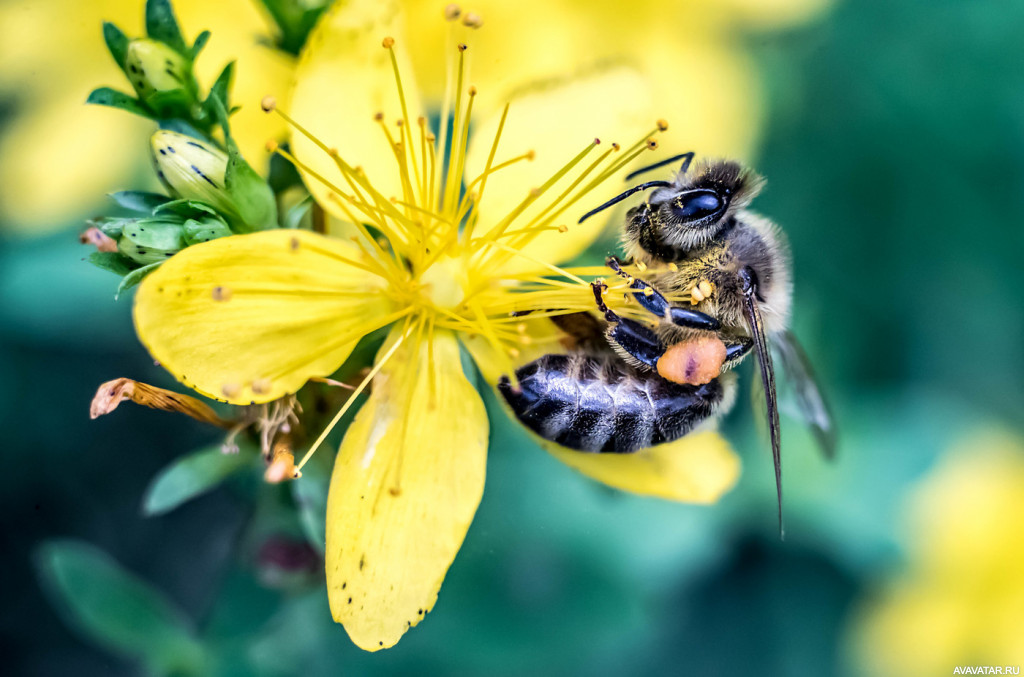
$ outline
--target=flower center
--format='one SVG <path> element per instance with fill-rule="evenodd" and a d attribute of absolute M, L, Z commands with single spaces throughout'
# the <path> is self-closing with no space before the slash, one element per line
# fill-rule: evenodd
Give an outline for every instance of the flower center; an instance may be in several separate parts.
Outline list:
<path fill-rule="evenodd" d="M 421 289 L 427 304 L 443 309 L 453 310 L 464 301 L 467 276 L 462 258 L 455 256 L 444 256 L 420 275 Z"/>

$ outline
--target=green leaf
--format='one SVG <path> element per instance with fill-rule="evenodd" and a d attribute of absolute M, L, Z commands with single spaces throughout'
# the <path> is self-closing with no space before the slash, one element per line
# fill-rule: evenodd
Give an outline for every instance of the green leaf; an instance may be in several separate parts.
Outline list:
<path fill-rule="evenodd" d="M 171 198 L 161 194 L 153 193 L 142 191 L 119 191 L 108 195 L 112 199 L 120 206 L 130 210 L 149 214 L 159 207 L 171 201 Z"/>
<path fill-rule="evenodd" d="M 110 22 L 103 22 L 103 34 L 105 42 L 118 67 L 124 70 L 129 38 L 114 24 Z"/>
<path fill-rule="evenodd" d="M 148 274 L 152 272 L 164 262 L 160 261 L 149 264 L 136 269 L 124 276 L 115 294 L 115 301 L 119 298 L 121 294 L 139 284 Z"/>
<path fill-rule="evenodd" d="M 211 87 L 210 92 L 203 106 L 207 116 L 211 120 L 218 119 L 216 107 L 218 102 L 226 107 L 229 100 L 230 90 L 233 79 L 235 62 L 232 61 L 227 64 L 221 72 L 217 79 Z"/>
<path fill-rule="evenodd" d="M 147 516 L 161 515 L 172 510 L 180 505 L 213 489 L 228 477 L 249 465 L 253 457 L 248 449 L 232 454 L 223 453 L 220 444 L 179 458 L 166 467 L 156 476 L 147 489 L 143 500 L 142 511 Z"/>
<path fill-rule="evenodd" d="M 68 624 L 93 641 L 111 651 L 126 657 L 142 660 L 153 672 L 160 674 L 201 674 L 204 660 L 202 647 L 194 636 L 191 621 L 160 592 L 121 567 L 105 553 L 87 543 L 70 540 L 47 541 L 36 550 L 34 559 L 43 589 Z"/>
<path fill-rule="evenodd" d="M 196 38 L 190 50 L 190 56 L 193 61 L 195 59 L 205 46 L 211 36 L 211 32 L 208 30 L 204 30 Z"/>
<path fill-rule="evenodd" d="M 126 276 L 135 268 L 135 264 L 129 259 L 119 252 L 92 252 L 87 259 L 90 263 L 101 269 L 117 274 L 119 276 Z"/>
<path fill-rule="evenodd" d="M 189 52 L 186 46 L 169 0 L 147 0 L 146 7 L 146 28 L 148 36 L 154 39 L 159 40 L 184 56 L 189 57 Z"/>
<path fill-rule="evenodd" d="M 129 95 L 109 87 L 101 87 L 92 91 L 89 96 L 86 103 L 107 106 L 124 110 L 137 115 L 152 119 L 153 114 L 136 99 Z"/>
<path fill-rule="evenodd" d="M 302 527 L 308 541 L 317 551 L 323 555 L 325 548 L 326 511 L 329 476 L 314 465 L 307 464 L 302 477 L 289 483 L 295 502 L 299 509 L 299 514 Z"/>

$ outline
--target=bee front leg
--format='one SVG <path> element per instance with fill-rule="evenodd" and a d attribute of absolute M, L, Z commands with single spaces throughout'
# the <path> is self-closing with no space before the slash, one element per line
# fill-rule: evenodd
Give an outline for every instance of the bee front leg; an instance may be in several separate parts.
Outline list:
<path fill-rule="evenodd" d="M 628 281 L 633 292 L 634 297 L 644 309 L 678 326 L 696 329 L 715 331 L 721 327 L 720 323 L 716 318 L 698 311 L 671 306 L 665 297 L 645 281 L 630 275 L 623 270 L 620 261 L 613 256 L 606 259 L 606 264 L 621 277 Z"/>
<path fill-rule="evenodd" d="M 665 347 L 658 338 L 654 331 L 633 320 L 621 317 L 604 303 L 603 294 L 607 288 L 603 281 L 599 280 L 591 284 L 599 311 L 603 313 L 609 325 L 605 335 L 614 349 L 635 366 L 656 367 L 658 361 L 665 352 Z"/>

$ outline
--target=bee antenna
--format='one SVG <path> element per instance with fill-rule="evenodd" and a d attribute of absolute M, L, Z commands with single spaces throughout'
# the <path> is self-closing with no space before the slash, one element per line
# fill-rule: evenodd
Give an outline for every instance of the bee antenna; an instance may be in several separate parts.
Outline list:
<path fill-rule="evenodd" d="M 579 219 L 578 223 L 583 223 L 584 220 L 640 191 L 653 187 L 667 187 L 673 185 L 671 182 L 658 180 L 660 181 L 652 181 L 641 184 L 628 189 L 622 193 L 594 209 L 586 213 Z"/>
<path fill-rule="evenodd" d="M 629 180 L 639 175 L 677 161 L 677 160 L 684 159 L 679 171 L 686 174 L 694 156 L 694 152 L 686 152 L 641 168 L 634 171 L 626 176 L 625 180 Z"/>

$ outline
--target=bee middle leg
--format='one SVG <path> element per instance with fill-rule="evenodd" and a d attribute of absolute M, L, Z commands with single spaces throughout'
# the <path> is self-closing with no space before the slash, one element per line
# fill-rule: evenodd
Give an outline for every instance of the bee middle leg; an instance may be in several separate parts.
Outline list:
<path fill-rule="evenodd" d="M 644 309 L 678 326 L 696 329 L 715 331 L 719 329 L 721 325 L 718 319 L 699 311 L 672 306 L 663 295 L 645 281 L 630 275 L 622 269 L 621 263 L 617 257 L 612 256 L 606 260 L 606 264 L 621 277 L 629 281 L 634 297 Z"/>

